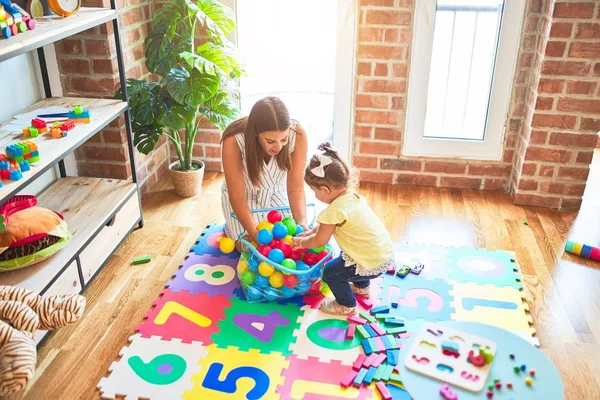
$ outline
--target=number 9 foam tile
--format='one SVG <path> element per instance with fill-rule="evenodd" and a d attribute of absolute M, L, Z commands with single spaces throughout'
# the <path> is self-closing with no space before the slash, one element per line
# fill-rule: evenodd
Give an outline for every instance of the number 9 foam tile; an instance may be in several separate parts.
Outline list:
<path fill-rule="evenodd" d="M 200 360 L 208 354 L 207 350 L 201 342 L 183 343 L 179 340 L 165 341 L 158 337 L 144 338 L 137 334 L 130 337 L 130 345 L 122 348 L 120 352 L 121 359 L 112 363 L 109 369 L 110 375 L 100 380 L 98 386 L 102 399 L 113 399 L 118 395 L 123 397 L 127 400 L 135 400 L 142 398 L 166 400 L 181 399 L 185 391 L 192 389 L 193 383 L 190 378 L 201 370 Z"/>
<path fill-rule="evenodd" d="M 279 399 L 280 395 L 276 391 L 277 387 L 283 384 L 282 370 L 289 366 L 289 362 L 279 353 L 263 354 L 255 350 L 241 351 L 233 346 L 226 349 L 219 349 L 214 344 L 207 348 L 210 354 L 200 360 L 201 372 L 191 377 L 194 384 L 192 389 L 184 393 L 183 400 L 224 400 L 257 399 L 266 400 Z"/>
<path fill-rule="evenodd" d="M 175 271 L 174 276 L 165 286 L 174 292 L 187 291 L 192 294 L 205 293 L 212 296 L 221 294 L 227 297 L 232 297 L 236 289 L 240 287 L 236 269 L 238 260 L 224 256 L 198 255 L 190 253 L 186 257 L 177 271 Z"/>

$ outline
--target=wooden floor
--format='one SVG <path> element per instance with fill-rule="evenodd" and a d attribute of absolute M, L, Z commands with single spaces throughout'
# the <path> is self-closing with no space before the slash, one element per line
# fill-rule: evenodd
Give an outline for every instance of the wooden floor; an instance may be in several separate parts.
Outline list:
<path fill-rule="evenodd" d="M 580 213 L 521 208 L 513 205 L 507 194 L 446 189 L 412 188 L 366 184 L 360 188 L 376 211 L 384 220 L 394 239 L 436 244 L 514 250 L 522 269 L 536 329 L 544 351 L 560 369 L 568 399 L 579 400 L 600 399 L 600 264 L 563 254 L 564 241 L 569 237 L 591 245 L 600 245 L 600 154 L 598 152 L 583 208 Z M 180 199 L 173 194 L 167 179 L 163 179 L 143 200 L 145 228 L 132 234 L 84 293 L 89 303 L 83 319 L 74 326 L 57 331 L 39 350 L 39 366 L 35 379 L 21 398 L 33 400 L 50 399 L 89 399 L 100 398 L 96 386 L 131 334 L 206 224 L 221 221 L 220 200 L 221 175 L 207 174 L 202 195 L 191 199 Z M 131 259 L 148 254 L 153 258 L 150 264 L 132 266 Z"/>

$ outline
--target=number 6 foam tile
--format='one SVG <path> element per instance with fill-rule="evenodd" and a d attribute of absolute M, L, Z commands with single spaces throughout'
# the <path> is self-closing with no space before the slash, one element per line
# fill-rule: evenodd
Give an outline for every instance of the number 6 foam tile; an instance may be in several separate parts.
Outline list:
<path fill-rule="evenodd" d="M 223 295 L 209 296 L 203 293 L 193 294 L 186 291 L 178 292 L 173 292 L 164 289 L 157 300 L 153 301 L 153 307 L 145 316 L 145 321 L 137 327 L 136 331 L 144 337 L 159 336 L 166 340 L 174 338 L 180 339 L 184 342 L 200 341 L 206 344 L 212 343 L 211 336 L 219 331 L 218 322 L 225 317 L 224 310 L 231 305 L 230 300 Z"/>
<path fill-rule="evenodd" d="M 120 352 L 121 357 L 119 361 L 113 362 L 109 368 L 110 376 L 101 379 L 97 386 L 103 399 L 113 399 L 118 395 L 123 397 L 127 400 L 137 400 L 138 398 L 171 399 L 181 398 L 186 390 L 193 388 L 192 375 L 197 374 L 201 368 L 200 360 L 209 353 L 200 341 L 189 344 L 183 343 L 179 340 L 165 341 L 158 337 L 144 338 L 139 335 L 134 335 L 129 338 L 130 345 L 122 348 Z"/>
<path fill-rule="evenodd" d="M 318 358 L 310 357 L 304 360 L 299 359 L 294 355 L 288 358 L 290 362 L 289 368 L 283 371 L 285 378 L 284 384 L 277 389 L 280 394 L 282 399 L 289 399 L 318 400 L 326 398 L 331 400 L 336 399 L 369 399 L 373 394 L 372 386 L 368 387 L 364 385 L 359 389 L 352 387 L 345 389 L 340 386 L 340 383 L 351 369 L 347 366 L 342 364 L 338 361 L 332 361 L 328 363 L 319 362 Z"/>
<path fill-rule="evenodd" d="M 208 356 L 200 360 L 201 370 L 191 378 L 195 384 L 192 389 L 184 393 L 183 399 L 188 400 L 233 399 L 237 400 L 242 399 L 276 400 L 281 398 L 276 392 L 277 387 L 283 383 L 282 371 L 289 366 L 289 362 L 279 353 L 262 354 L 255 350 L 241 351 L 234 347 L 230 347 L 226 349 L 218 349 L 214 344 L 207 348 L 209 352 Z"/>
<path fill-rule="evenodd" d="M 229 297 L 233 296 L 235 289 L 240 287 L 236 274 L 236 268 L 238 260 L 224 256 L 198 255 L 190 253 L 182 263 L 179 269 L 175 272 L 174 276 L 165 286 L 174 292 L 187 291 L 192 294 L 205 293 L 212 296 L 221 294 Z"/>
<path fill-rule="evenodd" d="M 311 309 L 308 305 L 302 308 L 304 315 L 299 319 L 300 327 L 295 333 L 296 341 L 289 346 L 298 359 L 306 359 L 311 356 L 317 358 L 323 362 L 328 362 L 332 360 L 337 360 L 346 365 L 352 365 L 359 353 L 360 340 L 357 334 L 353 339 L 346 339 L 346 331 L 348 326 L 348 322 L 345 317 L 334 316 L 326 314 L 318 310 Z"/>

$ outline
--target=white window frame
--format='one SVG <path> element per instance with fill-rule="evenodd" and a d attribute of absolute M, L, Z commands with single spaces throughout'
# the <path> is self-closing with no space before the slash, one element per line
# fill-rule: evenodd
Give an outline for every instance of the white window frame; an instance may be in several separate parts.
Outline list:
<path fill-rule="evenodd" d="M 403 147 L 403 156 L 455 157 L 484 160 L 501 160 L 503 151 L 502 146 L 517 60 L 525 7 L 525 0 L 505 0 L 491 91 L 488 115 L 483 140 L 476 140 L 441 138 L 424 138 L 424 130 L 431 59 L 432 54 L 437 0 L 424 0 L 416 2 L 414 21 L 414 30 L 408 92 L 406 126 Z"/>

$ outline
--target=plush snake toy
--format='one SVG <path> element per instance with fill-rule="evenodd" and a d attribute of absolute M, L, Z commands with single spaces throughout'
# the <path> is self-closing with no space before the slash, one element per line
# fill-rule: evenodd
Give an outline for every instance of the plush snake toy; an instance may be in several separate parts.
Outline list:
<path fill-rule="evenodd" d="M 20 391 L 25 388 L 27 384 L 33 376 L 37 360 L 36 344 L 34 338 L 34 331 L 39 330 L 53 330 L 76 322 L 82 315 L 85 309 L 86 301 L 84 297 L 78 294 L 58 295 L 43 297 L 31 291 L 21 288 L 9 286 L 0 286 L 0 396 L 6 396 Z"/>

